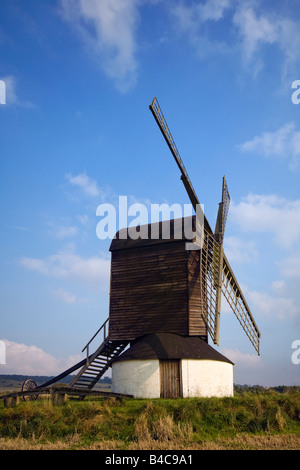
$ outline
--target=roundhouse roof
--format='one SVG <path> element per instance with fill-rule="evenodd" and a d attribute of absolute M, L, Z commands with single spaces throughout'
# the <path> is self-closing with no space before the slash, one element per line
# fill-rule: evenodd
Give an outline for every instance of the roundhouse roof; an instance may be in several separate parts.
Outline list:
<path fill-rule="evenodd" d="M 142 359 L 140 360 L 153 359 L 167 360 L 176 359 L 187 359 L 210 360 L 222 362 L 226 362 L 233 364 L 230 360 L 218 352 L 199 337 L 187 336 L 182 336 L 171 333 L 156 333 L 143 336 L 137 339 L 132 343 L 130 348 L 113 361 L 116 362 L 128 360 L 133 360 Z"/>

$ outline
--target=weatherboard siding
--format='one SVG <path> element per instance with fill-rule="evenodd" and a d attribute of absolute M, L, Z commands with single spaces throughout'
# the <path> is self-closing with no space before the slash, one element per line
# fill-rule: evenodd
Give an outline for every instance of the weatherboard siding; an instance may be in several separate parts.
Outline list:
<path fill-rule="evenodd" d="M 201 303 L 206 301 L 205 299 L 201 299 L 200 290 L 200 250 L 193 250 L 188 252 L 187 253 L 187 265 L 188 287 L 188 315 L 189 319 L 188 324 L 189 330 L 188 334 L 192 336 L 200 336 L 207 341 L 207 329 L 203 319 L 201 315 Z"/>
<path fill-rule="evenodd" d="M 200 336 L 207 342 L 207 329 L 201 314 L 200 281 L 200 250 L 186 250 L 186 240 L 166 239 L 151 240 L 147 239 L 121 239 L 115 238 L 111 245 L 111 273 L 109 319 L 109 335 L 111 340 L 125 340 L 132 341 L 138 337 L 148 334 L 159 332 L 170 332 L 182 335 Z M 150 225 L 146 228 L 150 231 Z"/>
<path fill-rule="evenodd" d="M 112 252 L 111 269 L 109 336 L 113 340 L 131 340 L 146 334 L 158 332 L 170 332 L 189 335 L 188 318 L 188 287 L 187 264 L 187 253 L 184 248 L 184 243 L 171 242 L 160 245 L 129 249 Z"/>

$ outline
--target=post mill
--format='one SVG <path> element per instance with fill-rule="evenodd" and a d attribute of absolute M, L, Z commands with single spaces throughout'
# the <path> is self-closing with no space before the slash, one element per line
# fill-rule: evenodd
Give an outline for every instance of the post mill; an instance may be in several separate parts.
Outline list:
<path fill-rule="evenodd" d="M 255 350 L 260 353 L 260 333 L 223 249 L 224 234 L 230 199 L 225 177 L 222 186 L 222 196 L 214 232 L 202 212 L 201 244 L 195 234 L 199 228 L 199 213 L 201 206 L 157 100 L 155 97 L 149 107 L 180 171 L 181 178 L 196 214 L 190 221 L 194 238 L 185 237 L 183 228 L 187 219 L 158 222 L 140 228 L 140 232 L 149 236 L 130 238 L 127 229 L 119 230 L 111 244 L 111 273 L 109 317 L 99 329 L 85 347 L 87 357 L 63 373 L 39 387 L 31 384 L 29 388 L 36 391 L 41 387 L 46 387 L 79 369 L 70 386 L 85 391 L 91 390 L 108 369 L 112 367 L 112 385 L 114 393 L 150 398 L 162 397 L 229 396 L 233 394 L 233 363 L 208 344 L 209 336 L 215 345 L 219 345 L 221 303 L 221 297 L 224 296 Z M 90 344 L 97 339 L 100 344 L 94 353 L 90 354 Z M 165 224 L 169 224 L 170 236 L 163 237 Z M 194 249 L 187 249 L 187 243 L 194 243 Z M 178 230 L 184 236 L 178 237 Z"/>

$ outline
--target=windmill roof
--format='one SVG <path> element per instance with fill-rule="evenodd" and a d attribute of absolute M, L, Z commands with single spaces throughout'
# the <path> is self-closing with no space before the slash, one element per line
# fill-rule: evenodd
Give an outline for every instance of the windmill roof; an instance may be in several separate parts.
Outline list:
<path fill-rule="evenodd" d="M 196 216 L 189 216 L 191 217 L 180 218 L 157 222 L 155 223 L 142 225 L 135 227 L 121 229 L 116 234 L 110 246 L 110 251 L 114 251 L 126 249 L 135 248 L 173 242 L 192 242 L 195 237 L 196 223 Z M 130 230 L 134 230 L 134 234 L 135 238 L 130 234 Z M 140 235 L 136 237 L 138 231 Z"/>
<path fill-rule="evenodd" d="M 116 362 L 128 360 L 147 359 L 159 359 L 163 360 L 180 359 L 187 359 L 210 360 L 222 362 L 226 362 L 233 364 L 230 360 L 218 352 L 199 337 L 187 336 L 183 336 L 171 333 L 156 333 L 141 337 L 134 341 L 129 349 L 128 349 L 113 362 Z"/>

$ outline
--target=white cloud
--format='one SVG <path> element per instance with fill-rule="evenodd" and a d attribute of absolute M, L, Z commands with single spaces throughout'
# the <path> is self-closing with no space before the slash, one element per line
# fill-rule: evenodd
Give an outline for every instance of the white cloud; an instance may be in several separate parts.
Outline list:
<path fill-rule="evenodd" d="M 79 355 L 74 355 L 64 359 L 59 359 L 52 356 L 36 346 L 23 344 L 18 343 L 4 339 L 4 341 L 6 348 L 6 365 L 0 365 L 0 369 L 1 373 L 6 374 L 36 375 L 49 376 L 56 375 L 71 367 L 84 358 Z"/>
<path fill-rule="evenodd" d="M 278 378 L 278 371 L 274 370 L 262 357 L 255 354 L 251 354 L 243 353 L 236 349 L 225 348 L 220 352 L 231 360 L 234 364 L 234 384 L 244 384 L 253 385 L 260 384 L 266 386 L 272 386 L 281 385 L 277 383 Z M 287 377 L 287 383 L 290 384 L 290 377 Z M 292 379 L 291 383 L 294 383 Z"/>
<path fill-rule="evenodd" d="M 83 226 L 87 226 L 85 225 L 89 224 L 90 220 L 88 215 L 84 214 L 85 215 L 78 215 L 77 218 Z"/>
<path fill-rule="evenodd" d="M 231 262 L 243 263 L 256 261 L 258 258 L 258 251 L 255 246 L 254 242 L 249 242 L 244 240 L 244 239 L 232 236 L 228 236 L 230 237 L 225 237 L 224 246 L 225 251 L 228 258 Z"/>
<path fill-rule="evenodd" d="M 232 349 L 226 348 L 228 349 L 223 349 L 221 352 L 224 356 L 229 358 L 235 365 L 236 366 L 241 366 L 244 368 L 256 368 L 262 364 L 262 360 L 261 357 L 256 354 L 247 354 L 243 353 L 236 349 Z"/>
<path fill-rule="evenodd" d="M 177 4 L 174 9 L 174 12 L 178 20 L 181 27 L 186 31 L 190 28 L 194 29 L 196 27 L 201 23 L 209 20 L 212 21 L 218 21 L 223 18 L 225 10 L 230 7 L 230 0 L 207 0 L 203 3 L 198 3 L 190 4 L 187 6 L 182 2 Z"/>
<path fill-rule="evenodd" d="M 63 17 L 73 25 L 83 41 L 86 47 L 93 56 L 100 60 L 105 72 L 109 78 L 113 79 L 117 87 L 120 91 L 125 92 L 136 83 L 137 64 L 136 57 L 137 42 L 135 37 L 135 33 L 138 21 L 138 10 L 139 0 L 62 0 L 61 4 Z"/>
<path fill-rule="evenodd" d="M 279 157 L 290 160 L 290 168 L 294 169 L 297 165 L 300 154 L 300 131 L 296 131 L 296 123 L 290 122 L 273 132 L 264 132 L 259 136 L 257 136 L 252 139 L 238 146 L 239 149 L 243 152 L 260 154 L 269 157 Z"/>
<path fill-rule="evenodd" d="M 278 21 L 271 21 L 271 19 L 262 15 L 259 18 L 251 5 L 247 2 L 244 2 L 236 11 L 233 20 L 234 23 L 238 28 L 242 37 L 243 53 L 245 59 L 248 63 L 257 51 L 260 45 L 264 43 L 268 44 L 272 44 L 278 40 L 279 31 L 278 30 L 279 26 Z"/>
<path fill-rule="evenodd" d="M 74 294 L 62 288 L 61 288 L 54 291 L 54 296 L 59 299 L 65 303 L 69 304 L 82 303 L 88 303 L 88 300 L 79 298 Z"/>
<path fill-rule="evenodd" d="M 263 293 L 255 291 L 247 291 L 247 298 L 249 298 L 249 302 L 252 306 L 252 310 L 256 312 L 259 315 L 267 316 L 271 319 L 277 318 L 282 321 L 286 321 L 288 319 L 296 319 L 300 312 L 299 308 L 296 303 L 294 298 L 289 296 L 270 295 L 266 293 Z"/>
<path fill-rule="evenodd" d="M 83 284 L 102 289 L 106 291 L 108 287 L 110 267 L 110 261 L 99 257 L 84 258 L 72 252 L 61 252 L 44 259 L 25 257 L 19 263 L 24 267 L 31 270 L 36 271 L 44 275 L 60 278 L 75 280 Z"/>
<path fill-rule="evenodd" d="M 256 70 L 260 68 L 262 64 L 261 58 L 258 59 L 259 55 L 263 50 L 263 46 L 276 45 L 281 52 L 283 56 L 284 63 L 282 71 L 282 75 L 284 78 L 293 71 L 299 60 L 300 56 L 300 37 L 299 26 L 294 20 L 279 13 L 263 11 L 261 8 L 258 14 L 255 10 L 255 7 L 248 1 L 240 3 L 236 10 L 233 18 L 233 22 L 238 29 L 241 39 L 242 54 L 246 64 L 257 61 Z"/>
<path fill-rule="evenodd" d="M 287 76 L 296 73 L 300 57 L 300 36 L 299 25 L 292 17 L 275 10 L 269 11 L 261 6 L 259 2 L 231 0 L 210 0 L 194 2 L 193 3 L 181 0 L 172 9 L 172 14 L 176 21 L 177 30 L 186 34 L 190 43 L 200 58 L 205 58 L 209 53 L 237 51 L 242 57 L 245 66 L 250 67 L 255 77 L 263 66 L 265 58 L 264 53 L 271 47 L 277 46 L 277 52 L 282 56 L 278 59 L 282 67 L 282 77 L 286 80 Z M 220 36 L 213 38 L 214 31 L 210 27 L 213 22 L 220 22 L 226 18 L 231 23 L 232 27 L 228 36 L 223 35 L 220 40 Z"/>
<path fill-rule="evenodd" d="M 101 190 L 98 186 L 96 181 L 91 178 L 84 172 L 79 174 L 75 176 L 68 174 L 67 173 L 66 178 L 70 184 L 80 188 L 86 195 L 91 196 L 98 196 L 101 194 Z"/>
<path fill-rule="evenodd" d="M 73 294 L 61 288 L 62 289 L 59 289 L 54 292 L 55 296 L 59 298 L 64 302 L 70 304 L 75 303 L 76 301 L 76 296 Z"/>
<path fill-rule="evenodd" d="M 31 270 L 40 272 L 42 274 L 47 275 L 49 270 L 48 271 L 47 264 L 43 260 L 36 258 L 23 258 L 20 262 L 21 265 Z"/>
<path fill-rule="evenodd" d="M 286 258 L 280 263 L 280 267 L 283 275 L 286 277 L 290 279 L 294 279 L 298 281 L 299 284 L 300 280 L 300 252 L 295 252 L 297 253 L 293 253 L 293 255 Z"/>
<path fill-rule="evenodd" d="M 237 225 L 242 233 L 268 234 L 267 249 L 273 249 L 272 257 L 269 261 L 269 265 L 264 267 L 266 271 L 273 270 L 275 277 L 270 282 L 269 289 L 260 292 L 243 287 L 248 302 L 255 315 L 268 317 L 282 321 L 292 322 L 295 326 L 299 322 L 300 312 L 299 282 L 300 278 L 300 255 L 299 251 L 300 233 L 300 200 L 291 200 L 273 195 L 264 195 L 250 194 L 237 205 L 232 200 L 231 209 L 231 222 Z M 255 249 L 255 245 L 245 243 L 245 253 L 238 243 L 235 253 L 233 240 L 229 247 L 233 245 L 232 253 L 236 259 L 247 260 L 247 256 L 251 254 L 251 248 Z M 260 258 L 259 253 L 256 259 L 259 264 Z M 259 239 L 255 242 L 258 246 Z"/>
<path fill-rule="evenodd" d="M 71 238 L 77 235 L 78 231 L 78 227 L 69 225 L 62 225 L 58 226 L 53 226 L 52 230 L 51 228 L 51 232 L 56 238 L 60 239 Z"/>
<path fill-rule="evenodd" d="M 202 59 L 210 54 L 214 54 L 221 51 L 228 50 L 228 46 L 226 46 L 224 42 L 210 38 L 208 31 L 203 27 L 207 21 L 214 22 L 222 19 L 226 11 L 230 6 L 230 0 L 208 0 L 204 3 L 184 4 L 182 1 L 173 7 L 172 5 L 171 13 L 176 22 L 176 29 L 182 33 L 186 34 L 190 43 L 196 52 L 197 56 Z"/>
<path fill-rule="evenodd" d="M 204 3 L 198 4 L 197 8 L 199 16 L 203 21 L 212 20 L 217 21 L 221 19 L 224 15 L 225 10 L 229 8 L 232 1 L 228 0 L 206 0 L 206 2 Z"/>
<path fill-rule="evenodd" d="M 272 282 L 271 286 L 274 293 L 278 293 L 280 295 L 284 293 L 286 289 L 286 282 L 283 280 L 277 280 Z"/>
<path fill-rule="evenodd" d="M 238 204 L 231 202 L 231 214 L 230 212 L 231 221 L 237 225 L 243 232 L 270 233 L 273 237 L 273 241 L 282 248 L 289 249 L 293 247 L 300 239 L 300 200 L 293 201 L 273 195 L 264 195 L 250 194 Z"/>

